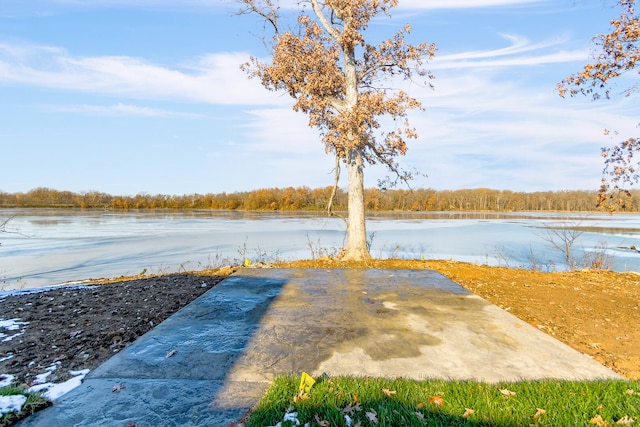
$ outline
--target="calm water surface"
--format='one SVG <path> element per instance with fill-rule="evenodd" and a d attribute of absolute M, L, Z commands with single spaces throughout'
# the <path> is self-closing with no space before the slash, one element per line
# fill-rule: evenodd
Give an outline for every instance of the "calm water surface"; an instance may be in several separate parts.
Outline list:
<path fill-rule="evenodd" d="M 145 269 L 149 273 L 204 269 L 249 259 L 254 262 L 308 258 L 332 252 L 344 244 L 345 226 L 341 219 L 302 213 L 222 212 L 218 211 L 160 212 L 129 212 L 62 210 L 6 210 L 0 210 L 0 219 L 12 217 L 6 229 L 9 233 L 0 233 L 0 289 L 38 287 L 91 278 L 138 274 Z M 565 268 L 562 254 L 547 241 L 549 227 L 579 228 L 582 232 L 573 247 L 576 258 L 580 258 L 587 252 L 605 249 L 615 271 L 640 271 L 640 252 L 629 249 L 633 246 L 640 248 L 640 215 L 619 215 L 532 213 L 495 214 L 489 213 L 448 213 L 386 213 L 369 216 L 367 225 L 371 240 L 371 254 L 380 258 L 396 257 L 411 259 L 450 259 L 494 265 L 530 266 L 533 260 L 545 269 L 558 270 Z"/>

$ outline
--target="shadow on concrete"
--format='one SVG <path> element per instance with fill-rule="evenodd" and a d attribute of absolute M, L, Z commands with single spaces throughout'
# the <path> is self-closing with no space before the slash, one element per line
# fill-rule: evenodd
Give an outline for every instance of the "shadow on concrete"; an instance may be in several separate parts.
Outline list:
<path fill-rule="evenodd" d="M 249 345 L 255 338 L 263 318 L 286 284 L 288 279 L 234 276 L 223 281 L 109 360 L 87 376 L 81 385 L 65 395 L 51 407 L 33 415 L 21 422 L 19 426 L 119 426 L 134 425 L 138 427 L 153 426 L 227 426 L 230 420 L 240 420 L 264 393 L 269 384 L 267 381 L 235 381 L 228 379 L 235 365 L 246 352 Z"/>

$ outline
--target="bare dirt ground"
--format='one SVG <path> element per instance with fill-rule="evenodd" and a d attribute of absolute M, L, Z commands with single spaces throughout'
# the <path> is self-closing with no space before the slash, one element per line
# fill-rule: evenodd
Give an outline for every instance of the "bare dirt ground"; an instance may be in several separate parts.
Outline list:
<path fill-rule="evenodd" d="M 222 279 L 220 275 L 183 274 L 172 275 L 153 277 L 87 286 L 62 286 L 48 291 L 11 296 L 0 299 L 0 320 L 16 319 L 23 323 L 18 330 L 10 331 L 0 329 L 7 337 L 0 339 L 0 375 L 7 374 L 14 376 L 13 385 L 31 386 L 36 376 L 55 363 L 60 363 L 46 381 L 56 383 L 70 379 L 69 370 L 93 369 L 187 304 L 210 289 Z"/>
<path fill-rule="evenodd" d="M 1 330 L 7 337 L 0 336 L 0 381 L 3 373 L 15 376 L 14 385 L 31 385 L 37 375 L 56 362 L 60 365 L 47 380 L 58 383 L 69 378 L 69 370 L 93 369 L 184 306 L 208 290 L 234 270 L 228 268 L 221 271 L 173 274 L 154 277 L 121 279 L 80 287 L 61 287 L 45 292 L 8 296 L 0 299 L 0 320 L 17 319 L 25 323 L 16 331 Z M 527 322 L 630 379 L 640 380 L 640 274 L 586 271 L 549 273 L 493 267 L 449 261 L 374 260 L 366 263 L 344 263 L 328 259 L 280 263 L 275 267 L 302 268 L 346 268 L 433 269 Z"/>

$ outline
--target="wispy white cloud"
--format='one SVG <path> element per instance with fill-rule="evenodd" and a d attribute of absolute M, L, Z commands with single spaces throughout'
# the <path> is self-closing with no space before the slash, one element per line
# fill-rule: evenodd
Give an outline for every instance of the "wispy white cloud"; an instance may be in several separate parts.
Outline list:
<path fill-rule="evenodd" d="M 425 185 L 441 189 L 484 186 L 495 188 L 527 190 L 557 190 L 575 188 L 598 188 L 601 167 L 600 148 L 612 143 L 602 132 L 607 126 L 618 129 L 625 134 L 637 133 L 637 117 L 625 107 L 626 100 L 594 103 L 587 99 L 562 99 L 554 91 L 552 82 L 521 86 L 516 80 L 505 79 L 504 74 L 487 71 L 469 73 L 462 70 L 455 70 L 437 78 L 436 91 L 420 94 L 427 111 L 411 115 L 412 123 L 417 127 L 420 139 L 411 144 L 406 161 L 411 164 L 418 165 L 430 175 Z"/>
<path fill-rule="evenodd" d="M 167 110 L 133 105 L 121 103 L 108 106 L 83 104 L 81 105 L 50 105 L 45 107 L 47 110 L 57 112 L 66 112 L 105 116 L 134 116 L 154 118 L 199 118 L 204 116 L 202 114 L 186 113 Z"/>
<path fill-rule="evenodd" d="M 427 0 L 401 0 L 399 7 L 401 8 L 416 9 L 461 9 L 494 7 L 509 6 L 521 6 L 535 4 L 549 3 L 549 0 Z"/>
<path fill-rule="evenodd" d="M 240 68 L 240 64 L 247 61 L 250 55 L 246 53 L 219 53 L 203 56 L 188 64 L 171 67 L 154 64 L 140 58 L 125 56 L 100 56 L 76 57 L 60 47 L 0 43 L 0 83 L 20 84 L 51 88 L 137 98 L 184 100 L 225 105 L 245 105 L 276 104 L 281 102 L 277 95 L 264 90 L 257 81 L 250 80 Z"/>
<path fill-rule="evenodd" d="M 290 107 L 255 109 L 246 112 L 249 116 L 245 128 L 250 141 L 252 141 L 249 145 L 251 151 L 266 152 L 277 155 L 282 153 L 299 155 L 317 153 L 322 151 L 322 144 L 318 131 L 309 127 L 307 115 L 296 112 Z"/>
<path fill-rule="evenodd" d="M 560 49 L 556 51 L 550 51 L 550 49 L 564 45 L 567 40 L 561 39 L 533 43 L 527 38 L 519 35 L 509 34 L 500 35 L 511 44 L 506 47 L 488 50 L 468 51 L 442 55 L 437 55 L 430 64 L 430 69 L 459 68 L 529 66 L 536 65 L 581 61 L 589 59 L 589 52 L 585 50 L 572 50 Z"/>
<path fill-rule="evenodd" d="M 219 7 L 223 5 L 233 4 L 234 0 L 44 0 L 51 3 L 58 4 L 89 6 L 100 6 L 104 7 L 115 6 L 142 7 L 149 7 L 147 8 L 172 6 L 179 7 L 191 6 L 210 7 Z"/>
<path fill-rule="evenodd" d="M 209 7 L 216 7 L 234 5 L 238 6 L 238 2 L 234 0 L 39 0 L 40 3 L 45 3 L 69 5 L 94 6 L 100 6 L 104 7 L 115 6 L 142 7 L 165 7 L 169 6 L 182 7 L 188 6 Z M 515 6 L 542 3 L 549 3 L 549 0 L 427 0 L 401 0 L 399 8 L 426 9 L 447 9 L 470 8 L 478 8 L 502 6 Z M 297 0 L 280 0 L 279 3 L 282 8 L 289 9 L 297 8 L 299 3 Z"/>

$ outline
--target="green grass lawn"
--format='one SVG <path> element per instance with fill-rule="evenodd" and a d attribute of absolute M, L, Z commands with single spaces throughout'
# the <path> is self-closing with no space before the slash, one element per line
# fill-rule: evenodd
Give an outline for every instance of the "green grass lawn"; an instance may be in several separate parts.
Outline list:
<path fill-rule="evenodd" d="M 273 426 L 280 422 L 282 427 L 299 425 L 322 426 L 486 426 L 585 426 L 598 425 L 605 426 L 628 425 L 640 426 L 640 382 L 624 381 L 569 382 L 561 381 L 547 381 L 492 384 L 470 382 L 432 380 L 416 381 L 399 379 L 391 380 L 372 378 L 320 378 L 307 393 L 298 392 L 300 377 L 279 377 L 251 414 L 244 426 L 258 427 Z"/>

